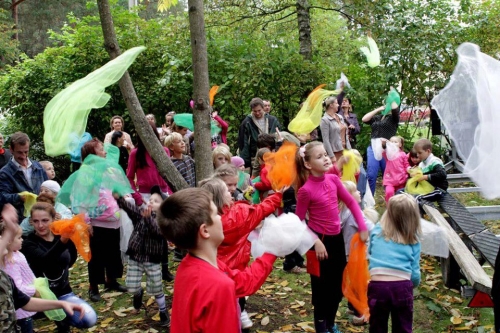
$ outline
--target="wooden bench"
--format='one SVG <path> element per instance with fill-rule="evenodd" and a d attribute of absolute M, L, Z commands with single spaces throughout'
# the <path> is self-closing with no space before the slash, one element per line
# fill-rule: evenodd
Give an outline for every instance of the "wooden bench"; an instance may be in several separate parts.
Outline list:
<path fill-rule="evenodd" d="M 463 273 L 473 288 L 489 295 L 491 295 L 492 281 L 488 275 L 485 272 L 477 260 L 450 224 L 437 209 L 432 207 L 431 205 L 424 205 L 423 208 L 430 218 L 434 222 L 443 228 L 448 238 L 450 251 L 453 256 L 458 263 Z"/>

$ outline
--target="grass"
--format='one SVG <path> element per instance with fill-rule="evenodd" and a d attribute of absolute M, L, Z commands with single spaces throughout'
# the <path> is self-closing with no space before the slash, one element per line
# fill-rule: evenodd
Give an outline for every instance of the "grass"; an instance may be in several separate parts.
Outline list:
<path fill-rule="evenodd" d="M 413 329 L 415 333 L 441 332 L 445 333 L 460 332 L 493 332 L 493 312 L 492 308 L 478 309 L 467 308 L 468 300 L 461 297 L 459 291 L 446 288 L 442 283 L 439 260 L 433 257 L 423 256 L 421 261 L 422 281 L 419 287 L 414 290 L 414 320 Z M 307 274 L 294 274 L 283 272 L 281 258 L 275 263 L 273 271 L 259 291 L 247 299 L 247 309 L 255 325 L 248 332 L 262 333 L 269 332 L 313 332 L 313 309 L 311 302 L 310 280 Z M 99 316 L 98 325 L 86 331 L 93 332 L 166 332 L 170 330 L 159 327 L 158 309 L 153 299 L 145 296 L 146 309 L 137 314 L 131 314 L 132 299 L 129 294 L 103 293 L 103 301 L 93 304 Z M 71 282 L 75 292 L 86 300 L 88 284 L 86 264 L 79 258 L 71 272 Z M 368 326 L 361 327 L 350 324 L 350 317 L 346 314 L 347 303 L 344 298 L 337 314 L 337 320 L 342 332 L 368 332 Z M 486 201 L 476 194 L 463 193 L 455 195 L 464 204 L 470 206 L 500 204 L 500 200 Z M 55 326 L 47 320 L 36 320 L 35 327 L 37 332 L 50 332 L 55 330 Z M 377 208 L 381 213 L 385 207 L 382 190 L 379 185 L 376 196 Z M 165 283 L 165 291 L 168 306 L 170 310 L 173 291 L 173 283 Z M 486 225 L 495 227 L 498 221 L 485 221 Z M 178 263 L 171 263 L 171 269 L 174 273 Z M 495 233 L 500 234 L 500 229 L 492 228 Z M 488 274 L 492 274 L 492 269 L 487 269 Z"/>

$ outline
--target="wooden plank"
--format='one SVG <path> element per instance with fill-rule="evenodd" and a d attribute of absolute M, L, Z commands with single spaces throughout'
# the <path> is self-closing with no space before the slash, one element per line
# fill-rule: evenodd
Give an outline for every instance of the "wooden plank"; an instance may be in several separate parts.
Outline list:
<path fill-rule="evenodd" d="M 424 205 L 423 208 L 434 222 L 443 228 L 448 238 L 450 251 L 459 265 L 467 279 L 474 289 L 479 290 L 488 294 L 491 295 L 492 281 L 459 236 L 440 213 L 438 210 L 428 205 Z"/>

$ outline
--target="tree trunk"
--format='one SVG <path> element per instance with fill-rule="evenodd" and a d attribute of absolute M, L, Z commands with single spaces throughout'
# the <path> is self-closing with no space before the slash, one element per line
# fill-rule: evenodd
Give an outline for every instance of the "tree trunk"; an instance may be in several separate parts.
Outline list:
<path fill-rule="evenodd" d="M 310 8 L 309 4 L 307 0 L 297 0 L 296 4 L 297 10 L 297 15 L 299 35 L 299 40 L 300 48 L 299 52 L 306 60 L 310 60 L 312 57 L 312 42 L 311 37 L 310 14 Z"/>
<path fill-rule="evenodd" d="M 188 187 L 188 185 L 171 161 L 165 152 L 161 144 L 158 140 L 147 120 L 137 96 L 127 70 L 119 82 L 120 89 L 123 96 L 136 131 L 156 165 L 159 172 L 162 177 L 171 187 L 174 192 Z M 108 0 L 99 0 L 97 1 L 104 39 L 104 45 L 111 59 L 117 58 L 121 53 L 117 40 Z"/>
<path fill-rule="evenodd" d="M 209 177 L 213 171 L 213 165 L 211 155 L 211 145 L 209 95 L 209 84 L 207 50 L 205 30 L 203 0 L 189 0 L 188 4 L 190 28 L 193 69 L 193 98 L 195 102 L 195 107 L 193 111 L 194 122 L 196 173 L 196 177 L 198 181 Z"/>

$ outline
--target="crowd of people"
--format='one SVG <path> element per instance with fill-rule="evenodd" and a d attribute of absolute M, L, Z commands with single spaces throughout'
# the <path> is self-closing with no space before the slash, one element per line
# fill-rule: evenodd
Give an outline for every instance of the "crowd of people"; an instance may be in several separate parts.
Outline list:
<path fill-rule="evenodd" d="M 432 143 L 426 139 L 418 140 L 409 154 L 404 153 L 404 140 L 396 135 L 400 110 L 396 105 L 388 116 L 378 115 L 382 107 L 368 113 L 361 120 L 371 126 L 373 140 L 367 151 L 367 169 L 365 173 L 360 153 L 355 150 L 360 127 L 350 99 L 341 94 L 329 97 L 323 103 L 325 113 L 318 128 L 306 136 L 287 133 L 271 111 L 271 102 L 254 97 L 249 104 L 250 112 L 239 126 L 237 152 L 233 157 L 227 139 L 228 125 L 216 111 L 210 114 L 222 131 L 212 137 L 214 174 L 208 179 L 196 179 L 193 134 L 189 129 L 175 123 L 175 112 L 167 112 L 163 126 L 157 126 L 154 115 L 147 115 L 150 126 L 189 188 L 175 193 L 159 172 L 140 138 L 133 139 L 125 130 L 124 118 L 113 116 L 103 143 L 96 137 L 84 143 L 81 150 L 81 170 L 90 168 L 107 157 L 111 145 L 119 151 L 116 162 L 130 187 L 129 194 L 118 194 L 102 186 L 96 188 L 98 203 L 94 209 L 85 208 L 73 201 L 69 207 L 60 203 L 61 185 L 54 180 L 57 169 L 48 161 L 37 162 L 29 157 L 30 139 L 24 132 L 10 134 L 9 149 L 3 148 L 3 136 L 0 135 L 0 209 L 2 216 L 0 243 L 0 287 L 4 292 L 0 299 L 4 331 L 33 332 L 33 319 L 44 316 L 36 313 L 52 308 L 63 308 L 67 318 L 55 320 L 59 332 L 69 332 L 70 327 L 89 328 L 96 324 L 98 317 L 91 304 L 100 301 L 100 284 L 107 290 L 131 293 L 134 310 L 141 311 L 144 292 L 140 282 L 146 274 L 146 292 L 154 297 L 159 309 L 161 326 L 170 326 L 173 333 L 200 332 L 238 332 L 253 325 L 245 309 L 247 298 L 258 290 L 272 270 L 277 256 L 267 253 L 251 262 L 249 235 L 267 216 L 293 213 L 306 222 L 315 239 L 307 264 L 296 250 L 285 257 L 283 269 L 292 274 L 310 274 L 315 331 L 321 333 L 339 333 L 340 329 L 335 316 L 342 298 L 342 277 L 349 255 L 351 238 L 356 233 L 369 244 L 368 256 L 371 279 L 368 288 L 370 332 L 388 332 L 388 314 L 392 314 L 392 332 L 412 332 L 413 288 L 420 282 L 420 215 L 416 197 L 403 192 L 410 173 L 419 165 L 422 171 L 417 181 L 428 181 L 435 189 L 425 195 L 427 200 L 447 190 L 446 173 L 440 160 L 432 154 Z M 70 219 L 77 213 L 84 213 L 90 236 L 89 246 L 92 255 L 88 264 L 88 301 L 72 293 L 69 275 L 77 256 L 75 245 L 67 236 L 54 234 L 50 226 L 56 221 Z M 280 188 L 274 188 L 265 157 L 282 149 L 285 144 L 297 145 L 293 164 L 297 172 L 296 183 Z M 374 195 L 379 169 L 382 170 L 387 208 L 380 221 L 364 198 Z M 39 301 L 40 292 L 33 287 L 34 278 L 47 278 L 51 291 L 59 301 Z M 344 167 L 352 162 L 345 152 L 354 151 L 358 170 L 353 181 L 341 181 Z M 174 281 L 174 294 L 170 318 L 161 281 Z M 363 325 L 369 321 L 358 310 L 350 305 L 353 323 Z M 169 270 L 168 259 L 170 250 L 174 250 L 173 260 L 180 262 L 175 278 Z M 30 193 L 37 195 L 36 202 L 27 210 Z M 125 228 L 125 215 L 132 224 L 127 235 Z M 126 266 L 125 285 L 119 284 Z M 120 251 L 125 237 L 127 250 Z"/>

